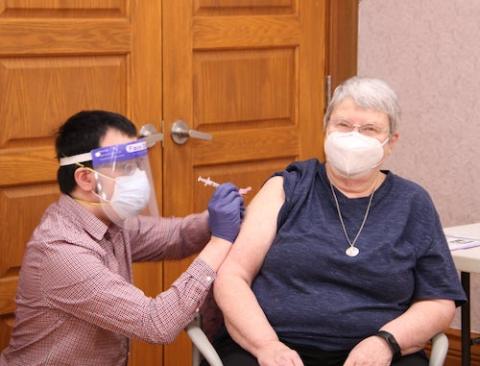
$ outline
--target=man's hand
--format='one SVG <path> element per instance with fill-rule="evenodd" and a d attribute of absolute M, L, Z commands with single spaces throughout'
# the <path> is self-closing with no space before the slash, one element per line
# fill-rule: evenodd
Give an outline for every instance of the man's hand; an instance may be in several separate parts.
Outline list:
<path fill-rule="evenodd" d="M 390 366 L 392 359 L 392 352 L 386 342 L 382 338 L 375 336 L 371 336 L 362 341 L 353 348 L 343 366 L 363 366 L 361 365 L 370 366 Z"/>
<path fill-rule="evenodd" d="M 241 196 L 237 187 L 230 183 L 226 183 L 219 186 L 214 193 L 208 204 L 209 220 L 209 224 L 212 235 L 226 240 L 233 243 L 237 236 L 240 228 L 243 207 L 244 205 L 242 196 Z"/>
<path fill-rule="evenodd" d="M 279 341 L 273 341 L 266 343 L 261 347 L 257 353 L 257 359 L 260 366 L 303 366 L 303 363 L 298 353 L 288 347 L 284 344 Z"/>

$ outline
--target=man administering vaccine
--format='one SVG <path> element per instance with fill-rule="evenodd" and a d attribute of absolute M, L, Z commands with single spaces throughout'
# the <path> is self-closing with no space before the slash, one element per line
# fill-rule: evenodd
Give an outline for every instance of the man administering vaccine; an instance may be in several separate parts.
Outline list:
<path fill-rule="evenodd" d="M 59 130 L 56 142 L 56 152 L 59 160 L 58 181 L 62 195 L 46 211 L 27 246 L 21 269 L 16 301 L 16 320 L 9 345 L 0 356 L 0 366 L 23 365 L 127 365 L 130 337 L 154 343 L 169 343 L 193 319 L 199 307 L 203 302 L 221 265 L 238 233 L 243 209 L 243 199 L 236 187 L 231 184 L 220 185 L 209 201 L 208 212 L 190 215 L 184 218 L 162 218 L 157 215 L 156 203 L 149 166 L 146 141 L 136 138 L 137 131 L 133 123 L 122 115 L 104 111 L 83 111 L 69 118 Z M 198 256 L 182 275 L 172 284 L 171 288 L 152 299 L 132 284 L 132 262 L 183 258 L 199 252 Z"/>

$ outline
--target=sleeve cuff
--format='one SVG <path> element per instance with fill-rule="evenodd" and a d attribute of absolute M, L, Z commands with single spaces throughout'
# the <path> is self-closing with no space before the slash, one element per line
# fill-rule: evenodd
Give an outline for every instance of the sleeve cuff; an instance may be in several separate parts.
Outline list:
<path fill-rule="evenodd" d="M 196 259 L 188 268 L 186 272 L 199 282 L 206 288 L 210 287 L 214 281 L 216 277 L 216 272 L 201 259 Z"/>

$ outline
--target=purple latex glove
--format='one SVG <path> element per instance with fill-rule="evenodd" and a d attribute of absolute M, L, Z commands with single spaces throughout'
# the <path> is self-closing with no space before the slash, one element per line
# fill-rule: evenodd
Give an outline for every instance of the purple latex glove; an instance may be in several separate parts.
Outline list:
<path fill-rule="evenodd" d="M 242 219 L 243 198 L 240 194 L 237 187 L 230 183 L 224 183 L 219 186 L 214 193 L 208 204 L 209 220 L 209 224 L 212 235 L 226 240 L 233 243 L 239 232 Z"/>

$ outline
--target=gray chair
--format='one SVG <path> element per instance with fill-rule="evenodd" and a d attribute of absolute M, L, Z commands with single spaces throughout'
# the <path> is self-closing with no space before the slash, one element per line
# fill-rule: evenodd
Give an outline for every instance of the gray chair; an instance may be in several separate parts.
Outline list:
<path fill-rule="evenodd" d="M 199 366 L 201 361 L 202 357 L 212 366 L 224 366 L 217 353 L 200 327 L 200 320 L 197 318 L 190 323 L 186 329 L 187 333 L 191 339 L 193 344 L 192 366 Z M 447 337 L 444 333 L 440 333 L 432 338 L 432 344 L 429 362 L 429 366 L 443 366 L 448 352 L 449 342 Z"/>
<path fill-rule="evenodd" d="M 443 366 L 447 355 L 449 346 L 449 342 L 447 336 L 443 333 L 439 333 L 432 338 L 432 344 L 429 363 L 429 366 Z"/>
<path fill-rule="evenodd" d="M 187 326 L 186 331 L 191 340 L 193 344 L 192 353 L 192 366 L 199 366 L 202 359 L 202 356 L 208 362 L 210 366 L 223 366 L 222 362 L 216 351 L 203 331 L 200 326 L 200 319 L 198 315 L 191 323 Z"/>

